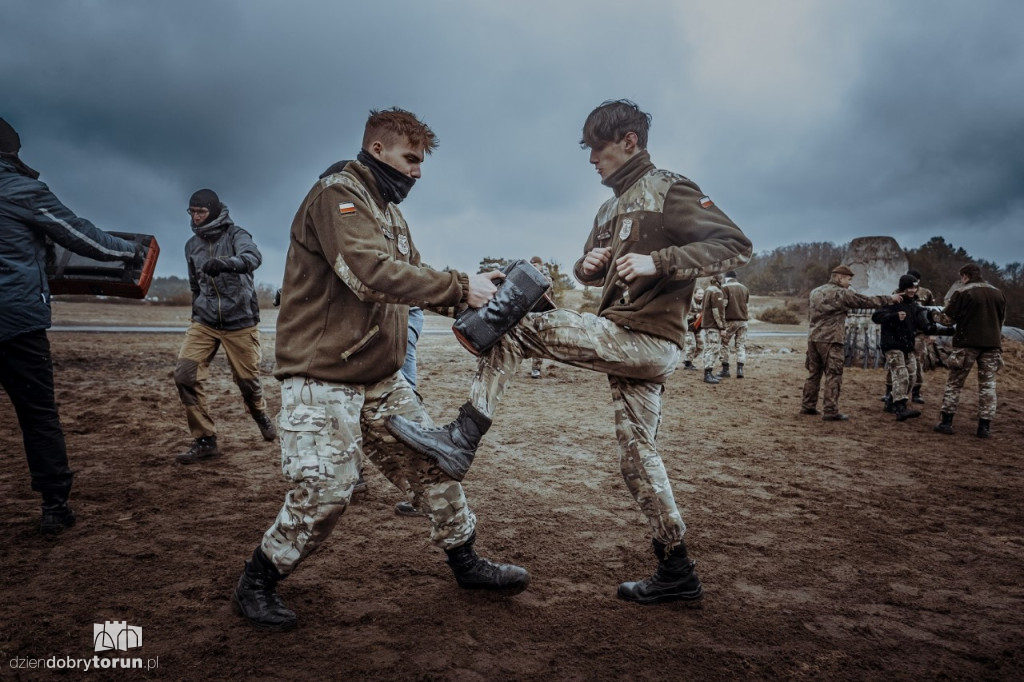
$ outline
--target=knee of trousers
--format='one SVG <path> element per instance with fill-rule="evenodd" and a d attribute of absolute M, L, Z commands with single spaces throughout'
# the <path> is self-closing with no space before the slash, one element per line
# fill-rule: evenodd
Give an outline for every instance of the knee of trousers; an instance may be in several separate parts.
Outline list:
<path fill-rule="evenodd" d="M 198 363 L 193 360 L 183 358 L 179 358 L 175 366 L 173 375 L 175 383 L 180 391 L 185 390 L 191 392 L 194 390 L 197 384 Z"/>

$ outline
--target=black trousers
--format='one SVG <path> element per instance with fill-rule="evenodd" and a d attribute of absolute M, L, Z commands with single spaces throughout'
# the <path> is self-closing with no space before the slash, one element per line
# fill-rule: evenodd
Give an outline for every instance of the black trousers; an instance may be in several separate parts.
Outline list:
<path fill-rule="evenodd" d="M 64 436 L 55 402 L 53 368 L 49 342 L 44 329 L 19 335 L 6 341 L 0 341 L 0 383 L 12 401 L 19 421 L 31 477 L 31 487 L 42 494 L 44 503 L 58 503 L 66 501 L 72 484 L 73 472 L 69 467 Z"/>

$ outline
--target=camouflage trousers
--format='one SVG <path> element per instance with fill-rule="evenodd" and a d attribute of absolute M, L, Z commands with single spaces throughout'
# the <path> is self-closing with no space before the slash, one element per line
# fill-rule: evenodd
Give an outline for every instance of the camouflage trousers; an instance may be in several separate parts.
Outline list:
<path fill-rule="evenodd" d="M 991 420 L 995 418 L 997 404 L 996 383 L 996 375 L 1004 365 L 1000 349 L 957 348 L 946 358 L 946 364 L 949 370 L 944 393 L 941 411 L 948 414 L 955 414 L 959 403 L 962 388 L 973 365 L 977 364 L 978 388 L 978 409 L 979 419 Z"/>
<path fill-rule="evenodd" d="M 816 408 L 821 381 L 824 375 L 825 385 L 822 397 L 824 415 L 833 415 L 839 413 L 838 402 L 841 389 L 844 366 L 844 347 L 842 343 L 819 342 L 809 341 L 806 357 L 805 366 L 809 373 L 804 385 L 802 397 L 802 407 L 809 410 Z"/>
<path fill-rule="evenodd" d="M 328 537 L 347 506 L 360 473 L 364 453 L 386 477 L 406 494 L 406 499 L 417 499 L 431 521 L 431 540 L 445 550 L 464 545 L 474 531 L 476 518 L 467 503 L 462 487 L 439 470 L 431 459 L 413 452 L 396 441 L 385 429 L 384 420 L 394 414 L 428 426 L 433 425 L 415 394 L 400 372 L 381 381 L 366 385 L 330 383 L 302 377 L 291 377 L 282 382 L 282 408 L 278 420 L 283 475 L 296 486 L 289 492 L 274 523 L 265 533 L 260 547 L 281 573 L 287 575 Z"/>
<path fill-rule="evenodd" d="M 720 359 L 722 352 L 721 337 L 722 331 L 718 329 L 708 329 L 703 330 L 704 336 L 704 346 L 703 359 L 704 369 L 712 369 L 716 367 Z"/>
<path fill-rule="evenodd" d="M 235 382 L 240 391 L 247 410 L 252 414 L 264 413 L 267 408 L 259 373 L 261 354 L 260 334 L 257 326 L 231 331 L 219 330 L 193 321 L 188 329 L 174 369 L 174 378 L 186 415 L 192 438 L 198 438 L 216 435 L 216 427 L 208 410 L 204 384 L 209 376 L 209 367 L 219 348 L 223 347 Z"/>
<path fill-rule="evenodd" d="M 911 383 L 912 379 L 916 374 L 917 360 L 913 352 L 906 352 L 896 349 L 885 351 L 886 366 L 891 384 L 891 392 L 893 403 L 910 398 Z"/>
<path fill-rule="evenodd" d="M 736 352 L 736 362 L 743 365 L 746 361 L 746 345 L 748 322 L 740 320 L 735 320 L 726 322 L 726 329 L 722 331 L 721 338 L 722 347 L 721 352 L 721 362 L 725 364 L 729 363 L 730 353 L 730 343 L 734 341 Z"/>
<path fill-rule="evenodd" d="M 612 393 L 620 469 L 629 490 L 652 527 L 653 536 L 671 549 L 681 544 L 686 528 L 675 502 L 671 485 L 662 460 L 656 449 L 656 437 L 661 421 L 663 382 L 673 373 L 681 355 L 679 347 L 670 341 L 621 327 L 607 319 L 587 313 L 558 309 L 549 312 L 529 314 L 489 351 L 480 357 L 477 373 L 470 392 L 470 401 L 481 413 L 492 417 L 507 385 L 523 358 L 543 358 L 607 374 Z"/>
<path fill-rule="evenodd" d="M 913 353 L 916 360 L 916 368 L 912 376 L 912 388 L 920 390 L 923 384 L 923 374 L 925 363 L 925 357 L 927 353 L 928 336 L 924 334 L 917 334 L 915 337 L 914 349 Z"/>
<path fill-rule="evenodd" d="M 683 360 L 691 362 L 698 357 L 703 359 L 703 352 L 705 345 L 703 329 L 696 332 L 687 331 L 684 338 L 684 347 Z"/>

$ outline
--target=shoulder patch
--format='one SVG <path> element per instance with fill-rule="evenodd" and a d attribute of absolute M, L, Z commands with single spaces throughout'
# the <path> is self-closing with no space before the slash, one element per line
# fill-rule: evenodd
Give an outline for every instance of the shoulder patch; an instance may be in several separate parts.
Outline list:
<path fill-rule="evenodd" d="M 699 200 L 701 207 L 705 209 L 711 208 L 714 204 L 711 198 L 707 195 L 702 195 Z"/>
<path fill-rule="evenodd" d="M 352 215 L 356 213 L 356 208 L 352 202 L 344 202 L 338 204 L 338 212 L 342 215 Z"/>

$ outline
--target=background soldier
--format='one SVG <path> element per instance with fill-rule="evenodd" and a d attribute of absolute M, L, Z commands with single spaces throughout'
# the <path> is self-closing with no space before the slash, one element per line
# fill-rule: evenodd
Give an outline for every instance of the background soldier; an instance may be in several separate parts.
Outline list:
<path fill-rule="evenodd" d="M 694 292 L 689 309 L 686 316 L 686 331 L 684 347 L 684 370 L 699 371 L 693 362 L 694 358 L 702 356 L 704 348 L 704 333 L 697 322 L 703 309 L 704 288 L 697 287 Z"/>
<path fill-rule="evenodd" d="M 928 350 L 929 336 L 924 330 L 918 329 L 915 334 L 914 354 L 916 359 L 916 371 L 912 383 L 911 402 L 924 405 L 924 400 L 921 395 L 921 391 L 923 384 L 923 374 L 925 366 L 925 361 Z M 928 307 L 938 305 L 932 290 L 920 285 L 921 277 L 919 271 L 912 269 L 906 273 L 918 281 L 916 300 L 921 306 Z"/>
<path fill-rule="evenodd" d="M 203 384 L 209 375 L 209 366 L 219 348 L 223 348 L 247 410 L 256 423 L 264 439 L 270 441 L 276 437 L 276 428 L 266 412 L 267 406 L 260 377 L 261 343 L 258 326 L 260 318 L 253 273 L 261 264 L 262 257 L 250 234 L 232 221 L 227 208 L 212 189 L 200 189 L 190 197 L 188 210 L 194 235 L 186 242 L 185 251 L 192 297 L 191 323 L 179 353 L 174 371 L 174 378 L 194 442 L 188 451 L 176 456 L 178 463 L 189 464 L 220 455 L 214 422 L 209 412 Z"/>
<path fill-rule="evenodd" d="M 41 533 L 53 535 L 75 524 L 76 518 L 68 503 L 73 478 L 55 396 L 52 358 L 46 329 L 51 326 L 51 297 L 46 272 L 47 243 L 55 242 L 72 252 L 100 260 L 141 261 L 146 256 L 142 247 L 104 232 L 63 205 L 44 183 L 38 180 L 39 174 L 20 159 L 21 137 L 4 119 L 0 118 L 0 383 L 14 405 L 22 435 L 33 489 L 42 495 Z"/>
<path fill-rule="evenodd" d="M 1002 329 L 1005 320 L 1006 302 L 1003 293 L 982 279 L 980 268 L 973 262 L 959 268 L 960 286 L 943 310 L 935 316 L 940 323 L 957 325 L 951 341 L 954 349 L 945 362 L 949 370 L 944 393 L 939 423 L 934 427 L 935 431 L 949 435 L 953 433 L 952 424 L 964 382 L 975 362 L 978 368 L 978 406 L 979 418 L 976 436 L 983 438 L 990 438 L 990 425 L 995 416 L 997 403 L 996 388 L 996 374 L 1003 366 L 1001 351 Z"/>
<path fill-rule="evenodd" d="M 721 276 L 716 274 L 712 276 L 705 291 L 701 316 L 701 328 L 704 333 L 704 351 L 703 355 L 704 371 L 703 382 L 716 385 L 720 381 L 713 371 L 722 354 L 721 339 L 722 332 L 726 327 L 725 313 L 727 305 L 726 296 L 721 287 L 722 281 Z"/>
<path fill-rule="evenodd" d="M 864 296 L 848 289 L 854 273 L 845 264 L 832 269 L 830 281 L 812 291 L 809 297 L 809 312 L 810 326 L 805 367 L 810 372 L 803 388 L 801 414 L 814 415 L 820 414 L 816 408 L 822 376 L 826 379 L 823 400 L 825 421 L 846 421 L 848 416 L 839 412 L 838 405 L 844 366 L 844 346 L 846 317 L 848 311 L 860 308 L 879 308 L 891 302 L 898 303 L 903 299 L 898 295 L 886 296 Z"/>
<path fill-rule="evenodd" d="M 911 275 L 905 275 L 900 278 L 896 293 L 904 297 L 900 303 L 886 306 L 876 311 L 872 317 L 872 321 L 880 325 L 880 347 L 886 357 L 886 368 L 891 378 L 891 410 L 899 421 L 921 416 L 919 411 L 908 409 L 907 404 L 909 397 L 912 378 L 915 374 L 916 360 L 914 353 L 914 339 L 919 323 L 928 321 L 921 316 L 925 311 L 916 303 L 915 295 L 917 290 L 916 281 Z"/>
<path fill-rule="evenodd" d="M 723 292 L 726 298 L 726 308 L 725 313 L 726 327 L 721 336 L 722 347 L 721 354 L 722 370 L 717 376 L 721 378 L 726 378 L 730 376 L 730 367 L 729 358 L 731 341 L 735 340 L 736 354 L 736 378 L 744 378 L 744 365 L 746 358 L 746 343 L 749 314 L 748 313 L 749 291 L 744 285 L 735 279 L 736 275 L 735 271 L 728 271 L 722 286 Z"/>

